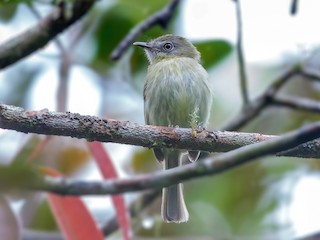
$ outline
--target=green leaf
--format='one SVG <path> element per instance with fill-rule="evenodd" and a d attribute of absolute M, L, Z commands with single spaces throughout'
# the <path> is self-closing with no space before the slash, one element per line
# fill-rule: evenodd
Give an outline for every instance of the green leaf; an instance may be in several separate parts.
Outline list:
<path fill-rule="evenodd" d="M 0 165 L 0 190 L 10 190 L 13 188 L 23 188 L 39 181 L 43 178 L 39 173 L 38 169 L 35 168 L 27 161 L 34 148 L 40 140 L 40 137 L 32 136 L 28 141 L 21 149 L 17 154 L 10 165 Z"/>
<path fill-rule="evenodd" d="M 222 40 L 214 40 L 212 41 L 208 41 L 194 44 L 198 50 L 201 54 L 202 64 L 205 68 L 209 68 L 215 65 L 216 64 L 229 54 L 232 50 L 232 46 L 229 42 Z"/>
<path fill-rule="evenodd" d="M 17 11 L 17 4 L 5 4 L 3 3 L 7 3 L 2 0 L 0 0 L 0 21 L 7 22 L 9 22 L 15 15 Z"/>
<path fill-rule="evenodd" d="M 130 31 L 134 27 L 139 23 L 166 5 L 167 1 L 162 0 L 158 1 L 150 1 L 144 0 L 134 1 L 124 0 L 120 0 L 114 5 L 105 12 L 104 11 L 103 16 L 99 22 L 95 34 L 96 44 L 97 48 L 96 53 L 96 59 L 101 60 L 105 62 L 109 62 L 111 53 L 117 46 L 120 42 Z M 158 30 L 152 30 L 145 35 L 149 40 L 155 36 L 159 36 L 159 26 L 154 28 Z M 143 56 L 137 62 L 139 63 Z"/>
<path fill-rule="evenodd" d="M 55 220 L 47 200 L 44 200 L 39 206 L 36 212 L 31 225 L 30 228 L 35 230 L 48 231 L 57 231 L 58 229 L 58 227 Z"/>
<path fill-rule="evenodd" d="M 156 161 L 156 160 L 153 154 L 153 153 L 154 152 L 149 149 L 144 149 L 140 151 L 139 151 L 134 154 L 130 163 L 130 170 L 133 170 L 135 174 L 144 173 L 148 173 L 158 171 L 161 165 Z"/>
<path fill-rule="evenodd" d="M 97 49 L 95 59 L 105 62 L 109 62 L 111 52 L 115 49 L 118 44 L 134 25 L 134 21 L 130 15 L 125 13 L 124 9 L 120 5 L 116 5 L 104 14 L 104 16 L 99 23 L 98 27 L 95 33 L 95 37 Z"/>
<path fill-rule="evenodd" d="M 1 165 L 0 168 L 0 189 L 3 190 L 10 190 L 13 188 L 24 188 L 25 186 L 32 185 L 32 184 L 37 182 L 41 179 L 40 175 L 37 171 L 36 169 L 32 168 L 30 164 L 28 164 L 20 162 L 18 163 L 16 162 L 8 166 L 5 166 Z"/>

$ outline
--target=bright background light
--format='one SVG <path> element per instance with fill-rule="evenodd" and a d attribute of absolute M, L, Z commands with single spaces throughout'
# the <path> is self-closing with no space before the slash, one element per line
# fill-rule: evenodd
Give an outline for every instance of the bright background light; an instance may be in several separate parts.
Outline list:
<path fill-rule="evenodd" d="M 258 76 L 257 70 L 252 70 L 257 66 L 265 66 L 284 62 L 288 58 L 295 62 L 301 61 L 319 48 L 320 38 L 320 32 L 316 27 L 320 21 L 320 0 L 299 1 L 298 14 L 294 16 L 290 16 L 289 9 L 292 0 L 242 0 L 243 42 L 249 78 L 250 91 L 255 88 L 255 94 L 264 89 L 265 83 L 260 86 L 263 81 L 267 82 L 264 78 L 252 80 L 253 76 Z M 110 102 L 106 114 L 120 118 L 128 112 L 136 112 L 135 122 L 143 122 L 142 97 L 127 88 L 124 83 L 121 87 L 107 83 L 109 88 L 116 90 L 108 96 L 104 96 L 100 88 L 106 86 L 100 84 L 101 79 L 93 72 L 83 67 L 80 63 L 73 66 L 70 74 L 68 111 L 84 114 L 99 115 L 101 101 Z M 176 28 L 176 32 L 193 40 L 216 39 L 224 39 L 234 44 L 236 40 L 236 22 L 234 1 L 228 0 L 184 0 L 183 7 L 179 20 L 183 28 Z M 315 174 L 298 178 L 293 184 L 288 184 L 293 188 L 289 189 L 286 181 L 279 184 L 280 190 L 285 192 L 290 191 L 292 196 L 287 205 L 282 204 L 278 211 L 278 222 L 284 222 L 288 220 L 292 223 L 294 236 L 302 236 L 320 230 L 320 178 Z M 30 93 L 29 108 L 39 110 L 45 108 L 56 110 L 56 92 L 58 81 L 57 67 L 60 59 L 47 55 L 57 55 L 59 52 L 54 44 L 50 44 L 37 55 L 32 56 L 26 60 L 31 64 L 44 66 L 43 70 L 38 74 Z M 239 107 L 238 73 L 236 64 L 227 67 L 223 62 L 212 73 L 211 78 L 215 94 L 216 103 L 224 99 L 226 88 L 233 97 L 222 101 L 230 103 L 225 107 L 225 111 L 234 111 L 235 107 Z M 10 25 L 0 24 L 0 41 L 2 42 L 37 22 L 25 7 L 18 7 L 19 11 L 15 18 Z M 133 147 L 109 147 L 113 159 L 121 159 L 115 163 L 123 164 L 126 155 L 132 151 Z M 7 81 L 4 77 L 4 73 L 0 73 L 0 95 L 5 93 L 8 88 Z M 1 151 L 7 148 L 12 152 L 17 147 L 17 138 L 12 137 L 12 144 L 4 146 L 0 144 Z M 86 54 L 80 51 L 79 55 L 91 56 L 94 49 L 88 48 Z M 148 218 L 144 223 L 148 227 L 154 224 Z M 105 201 L 100 199 L 95 206 L 103 206 Z M 215 80 L 222 76 L 228 80 L 222 81 Z M 95 179 L 97 173 L 93 172 L 94 176 L 90 175 L 89 178 Z M 234 56 L 226 61 L 236 61 Z M 0 136 L 7 134 L 0 130 Z M 91 97 L 89 102 L 86 97 Z M 121 77 L 115 75 L 111 77 Z"/>

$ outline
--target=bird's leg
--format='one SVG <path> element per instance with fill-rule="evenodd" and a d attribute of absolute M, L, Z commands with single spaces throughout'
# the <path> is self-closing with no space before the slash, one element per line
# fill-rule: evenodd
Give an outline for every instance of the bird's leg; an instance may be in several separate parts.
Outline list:
<path fill-rule="evenodd" d="M 196 138 L 197 136 L 197 126 L 191 126 L 192 131 L 191 134 L 193 138 Z"/>

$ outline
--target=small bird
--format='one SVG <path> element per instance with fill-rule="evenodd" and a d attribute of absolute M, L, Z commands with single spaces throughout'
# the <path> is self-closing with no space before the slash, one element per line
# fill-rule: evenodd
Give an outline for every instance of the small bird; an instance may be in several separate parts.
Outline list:
<path fill-rule="evenodd" d="M 192 136 L 196 138 L 197 134 L 196 129 L 200 127 L 206 127 L 210 113 L 212 101 L 212 94 L 208 84 L 208 75 L 206 71 L 200 63 L 200 54 L 190 41 L 182 37 L 169 34 L 157 38 L 149 42 L 136 42 L 132 44 L 143 48 L 149 61 L 149 65 L 144 88 L 144 114 L 146 124 L 161 126 L 192 128 Z M 164 188 L 162 196 L 161 214 L 164 221 L 179 223 L 188 221 L 189 214 L 184 201 L 182 183 Z M 160 162 L 164 162 L 164 169 L 169 169 L 181 166 L 183 150 L 164 148 L 165 149 L 156 148 L 153 149 L 156 159 Z M 194 161 L 198 159 L 199 155 L 199 151 L 189 151 L 188 156 L 190 161 Z"/>

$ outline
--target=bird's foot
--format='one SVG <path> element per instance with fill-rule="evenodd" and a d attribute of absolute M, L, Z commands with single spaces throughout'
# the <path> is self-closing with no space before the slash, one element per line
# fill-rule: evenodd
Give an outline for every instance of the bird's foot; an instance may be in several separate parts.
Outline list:
<path fill-rule="evenodd" d="M 205 128 L 201 126 L 192 126 L 192 137 L 195 138 L 202 136 L 204 133 L 205 135 Z"/>

